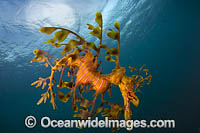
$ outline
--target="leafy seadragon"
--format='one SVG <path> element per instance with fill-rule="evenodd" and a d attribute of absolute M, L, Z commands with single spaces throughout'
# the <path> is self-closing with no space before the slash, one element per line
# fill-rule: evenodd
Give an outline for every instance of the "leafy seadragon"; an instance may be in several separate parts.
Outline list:
<path fill-rule="evenodd" d="M 50 101 L 54 109 L 56 108 L 55 99 L 56 99 L 56 95 L 53 88 L 58 88 L 58 99 L 63 102 L 67 102 L 71 96 L 72 98 L 72 108 L 74 112 L 79 112 L 79 114 L 75 114 L 74 117 L 79 117 L 83 119 L 87 119 L 89 117 L 93 117 L 100 113 L 101 115 L 110 119 L 119 119 L 120 113 L 124 113 L 124 119 L 127 120 L 131 119 L 131 115 L 130 102 L 137 107 L 139 103 L 139 99 L 136 95 L 136 92 L 141 92 L 139 88 L 144 86 L 146 83 L 148 86 L 151 81 L 152 76 L 148 73 L 148 69 L 144 68 L 145 64 L 138 70 L 134 67 L 129 66 L 131 72 L 134 74 L 130 77 L 125 74 L 126 70 L 125 68 L 120 66 L 119 60 L 120 44 L 120 27 L 117 21 L 114 24 L 115 30 L 111 29 L 104 29 L 109 32 L 107 32 L 107 36 L 114 40 L 118 41 L 118 48 L 110 48 L 106 45 L 102 43 L 102 37 L 103 27 L 102 16 L 100 12 L 97 11 L 95 21 L 98 25 L 96 27 L 90 24 L 87 24 L 91 35 L 96 37 L 99 39 L 99 43 L 98 47 L 92 42 L 88 42 L 82 37 L 81 37 L 76 33 L 70 30 L 62 28 L 56 27 L 42 27 L 39 32 L 45 33 L 49 35 L 55 31 L 54 37 L 43 43 L 48 43 L 57 48 L 63 46 L 64 46 L 64 50 L 61 52 L 62 56 L 60 59 L 56 59 L 43 50 L 37 49 L 32 52 L 36 55 L 30 62 L 45 62 L 45 67 L 51 66 L 51 75 L 46 78 L 41 78 L 30 85 L 36 85 L 36 87 L 42 86 L 42 90 L 48 85 L 47 91 L 41 95 L 41 99 L 37 103 L 38 105 L 44 102 L 44 104 L 49 96 L 51 99 Z M 124 100 L 124 106 L 104 100 L 104 95 L 107 90 L 111 97 L 111 91 L 112 85 L 119 86 L 122 96 Z M 105 57 L 106 60 L 110 62 L 115 62 L 116 66 L 111 73 L 107 74 L 102 74 L 100 66 L 101 66 L 101 61 L 98 62 L 98 58 L 100 54 L 100 49 L 105 49 L 108 56 Z M 82 93 L 86 93 L 91 90 L 95 90 L 94 97 L 92 101 L 90 101 L 83 97 Z M 54 78 L 54 74 L 58 71 L 61 73 L 59 82 L 56 86 L 56 81 Z M 95 109 L 95 103 L 97 98 L 101 93 L 101 105 Z M 65 41 L 69 34 L 75 35 L 76 39 L 69 40 L 68 43 L 61 43 Z M 69 82 L 63 81 L 63 76 L 66 72 L 71 79 Z M 69 93 L 65 94 L 60 90 L 65 87 L 69 89 Z M 105 103 L 111 107 L 109 108 L 104 108 Z M 80 103 L 80 107 L 78 107 L 77 103 Z M 76 91 L 78 88 L 78 94 Z M 49 82 L 47 85 L 47 80 Z M 95 52 L 95 55 L 92 54 Z"/>

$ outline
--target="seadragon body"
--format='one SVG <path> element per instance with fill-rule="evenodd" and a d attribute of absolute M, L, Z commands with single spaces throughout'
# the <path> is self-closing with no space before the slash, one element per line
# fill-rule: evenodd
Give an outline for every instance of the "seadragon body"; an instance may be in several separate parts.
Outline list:
<path fill-rule="evenodd" d="M 70 67 L 74 67 L 74 66 L 79 68 L 77 72 L 76 77 L 75 85 L 74 89 L 78 87 L 80 85 L 86 85 L 90 84 L 92 87 L 92 89 L 96 91 L 96 96 L 94 100 L 95 102 L 96 100 L 96 98 L 100 92 L 103 96 L 105 92 L 105 91 L 109 89 L 109 84 L 111 84 L 118 85 L 121 91 L 122 95 L 124 99 L 125 111 L 125 117 L 126 119 L 130 119 L 130 106 L 129 102 L 131 101 L 135 106 L 138 106 L 139 102 L 139 100 L 138 98 L 132 90 L 133 90 L 133 81 L 134 79 L 125 75 L 125 68 L 121 67 L 117 69 L 114 70 L 113 73 L 105 75 L 101 74 L 96 70 L 97 66 L 94 63 L 94 55 L 90 52 L 88 52 L 85 56 L 81 57 L 79 57 L 74 61 L 73 62 L 71 58 L 69 59 L 68 60 L 68 65 L 66 65 Z"/>
<path fill-rule="evenodd" d="M 44 89 L 47 84 L 47 80 L 49 80 L 48 88 L 46 93 L 42 94 L 41 98 L 37 104 L 40 104 L 42 101 L 46 102 L 47 98 L 51 97 L 51 102 L 54 108 L 56 107 L 55 103 L 56 95 L 53 87 L 56 83 L 54 76 L 55 72 L 60 71 L 61 73 L 59 83 L 57 86 L 58 90 L 58 97 L 62 102 L 67 102 L 70 97 L 72 97 L 72 108 L 74 112 L 78 112 L 78 107 L 76 103 L 79 102 L 82 109 L 79 110 L 80 114 L 75 114 L 74 117 L 81 117 L 83 120 L 90 116 L 94 116 L 101 112 L 102 116 L 107 116 L 111 119 L 118 119 L 120 113 L 124 113 L 125 120 L 131 119 L 131 115 L 130 102 L 132 102 L 134 106 L 138 106 L 139 102 L 136 92 L 140 91 L 139 88 L 151 82 L 151 75 L 148 74 L 148 69 L 144 69 L 143 66 L 138 70 L 133 67 L 129 67 L 131 70 L 131 72 L 136 72 L 131 78 L 125 74 L 126 70 L 125 68 L 120 66 L 119 61 L 120 37 L 120 29 L 117 21 L 114 26 L 119 31 L 115 31 L 111 29 L 106 29 L 110 31 L 107 35 L 111 38 L 118 41 L 118 48 L 109 48 L 105 45 L 102 44 L 102 17 L 100 12 L 97 12 L 95 20 L 99 26 L 95 27 L 88 24 L 88 29 L 92 30 L 91 34 L 101 40 L 98 47 L 93 43 L 85 41 L 84 39 L 77 34 L 67 29 L 60 28 L 56 27 L 44 27 L 39 30 L 42 32 L 48 34 L 50 34 L 56 30 L 62 30 L 55 33 L 55 37 L 45 42 L 45 43 L 49 43 L 56 47 L 56 48 L 64 45 L 65 47 L 62 53 L 63 57 L 59 59 L 55 59 L 46 52 L 42 50 L 38 49 L 34 50 L 35 57 L 30 62 L 45 62 L 46 68 L 49 64 L 51 68 L 51 75 L 46 78 L 40 78 L 32 84 L 39 88 L 43 83 L 42 89 Z M 116 66 L 111 73 L 107 74 L 102 74 L 101 70 L 99 70 L 100 62 L 98 65 L 98 57 L 100 53 L 101 48 L 106 49 L 109 56 L 106 57 L 106 61 L 115 62 Z M 124 101 L 124 105 L 122 106 L 118 104 L 107 101 L 103 98 L 106 91 L 111 95 L 111 88 L 113 84 L 119 87 Z M 92 101 L 87 100 L 83 97 L 82 93 L 86 92 L 91 90 L 95 90 L 94 97 Z M 66 44 L 59 44 L 67 38 L 68 34 L 74 34 L 78 40 L 71 40 Z M 64 82 L 62 77 L 65 72 L 66 69 L 69 77 L 71 75 L 71 82 Z M 96 99 L 101 93 L 101 105 L 94 111 Z M 65 95 L 60 90 L 65 87 L 70 89 L 69 93 Z M 103 104 L 107 104 L 111 106 L 111 108 L 105 108 L 103 113 Z M 79 93 L 79 98 L 76 92 L 77 88 Z M 92 50 L 96 51 L 96 55 L 93 54 Z M 84 89 L 85 86 L 90 89 Z M 144 73 L 144 77 L 143 78 L 142 73 Z M 88 110 L 91 105 L 90 111 Z M 112 58 L 114 55 L 115 59 Z"/>

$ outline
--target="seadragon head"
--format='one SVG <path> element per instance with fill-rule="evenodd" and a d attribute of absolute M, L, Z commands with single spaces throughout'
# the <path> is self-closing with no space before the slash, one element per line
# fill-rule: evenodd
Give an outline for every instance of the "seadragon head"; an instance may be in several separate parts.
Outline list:
<path fill-rule="evenodd" d="M 128 77 L 125 73 L 125 68 L 123 67 L 119 67 L 121 68 L 115 69 L 113 70 L 111 75 L 109 79 L 111 83 L 116 84 L 114 85 L 119 85 L 120 90 L 122 94 L 122 96 L 124 100 L 124 114 L 125 120 L 127 120 L 131 118 L 131 115 L 130 102 L 135 106 L 137 107 L 139 104 L 139 100 L 137 96 L 136 96 L 134 91 L 133 90 L 134 85 L 135 81 L 132 77 Z"/>
<path fill-rule="evenodd" d="M 125 75 L 121 78 L 121 83 L 119 85 L 120 90 L 122 94 L 122 96 L 124 100 L 124 114 L 125 120 L 131 119 L 131 115 L 130 102 L 135 106 L 137 107 L 139 104 L 139 100 L 137 96 L 136 97 L 134 90 L 133 92 L 133 87 L 134 81 L 132 77 L 129 77 Z"/>

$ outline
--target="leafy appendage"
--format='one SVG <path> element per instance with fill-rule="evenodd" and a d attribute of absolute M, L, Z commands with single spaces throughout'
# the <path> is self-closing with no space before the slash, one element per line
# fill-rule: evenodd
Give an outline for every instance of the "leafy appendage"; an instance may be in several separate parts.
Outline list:
<path fill-rule="evenodd" d="M 134 80 L 134 88 L 135 92 L 141 92 L 141 90 L 139 88 L 143 87 L 145 84 L 148 85 L 151 83 L 152 75 L 148 73 L 149 71 L 149 69 L 143 68 L 147 65 L 143 65 L 143 67 L 142 65 L 138 71 L 135 67 L 133 67 L 129 66 L 130 71 L 135 74 L 132 75 L 132 76 Z"/>
<path fill-rule="evenodd" d="M 108 33 L 107 31 L 107 36 L 114 40 L 117 40 L 118 42 L 118 48 L 111 48 L 110 50 L 108 47 L 106 53 L 111 56 L 115 56 L 116 58 L 115 62 L 116 64 L 116 68 L 120 68 L 119 59 L 120 44 L 120 26 L 117 20 L 114 24 L 114 26 L 117 30 L 118 31 L 111 29 L 106 29 L 104 30 L 109 31 Z"/>

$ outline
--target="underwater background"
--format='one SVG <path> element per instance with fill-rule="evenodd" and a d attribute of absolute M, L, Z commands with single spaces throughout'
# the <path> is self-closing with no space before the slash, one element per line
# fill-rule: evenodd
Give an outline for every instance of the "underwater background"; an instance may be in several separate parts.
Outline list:
<path fill-rule="evenodd" d="M 26 116 L 31 115 L 35 116 L 38 120 L 44 116 L 48 116 L 53 119 L 74 119 L 70 101 L 64 104 L 57 100 L 56 102 L 58 109 L 54 110 L 49 102 L 36 106 L 42 92 L 41 88 L 36 88 L 30 85 L 34 81 L 40 77 L 47 77 L 50 73 L 50 69 L 44 68 L 42 63 L 34 63 L 30 64 L 30 60 L 34 57 L 32 51 L 37 48 L 43 49 L 55 57 L 60 57 L 60 51 L 49 45 L 41 44 L 48 39 L 46 35 L 39 33 L 39 28 L 45 26 L 57 26 L 70 29 L 89 40 L 95 41 L 93 37 L 89 33 L 86 24 L 93 24 L 96 11 L 101 11 L 103 18 L 104 28 L 112 28 L 115 21 L 118 20 L 121 27 L 121 36 L 120 65 L 128 68 L 129 65 L 138 68 L 145 63 L 152 73 L 152 83 L 148 86 L 142 87 L 142 93 L 137 94 L 140 100 L 140 104 L 137 108 L 131 107 L 133 111 L 132 119 L 145 119 L 149 120 L 154 119 L 174 119 L 176 122 L 176 129 L 155 128 L 153 129 L 144 129 L 140 128 L 129 131 L 135 133 L 146 132 L 195 133 L 200 132 L 200 34 L 200 0 L 100 0 L 0 0 L 0 99 L 1 103 L 0 112 L 0 132 L 100 132 L 111 132 L 111 129 L 75 129 L 62 129 L 54 128 L 43 129 L 38 125 L 32 129 L 25 127 L 24 120 Z M 118 88 L 112 88 L 112 100 L 118 103 L 124 103 Z M 103 54 L 101 58 L 104 72 L 109 73 L 113 68 L 114 64 L 105 62 Z M 103 43 L 110 47 L 114 47 L 117 45 L 104 35 Z M 127 132 L 124 128 L 116 132 Z M 126 74 L 130 75 L 128 70 Z"/>

